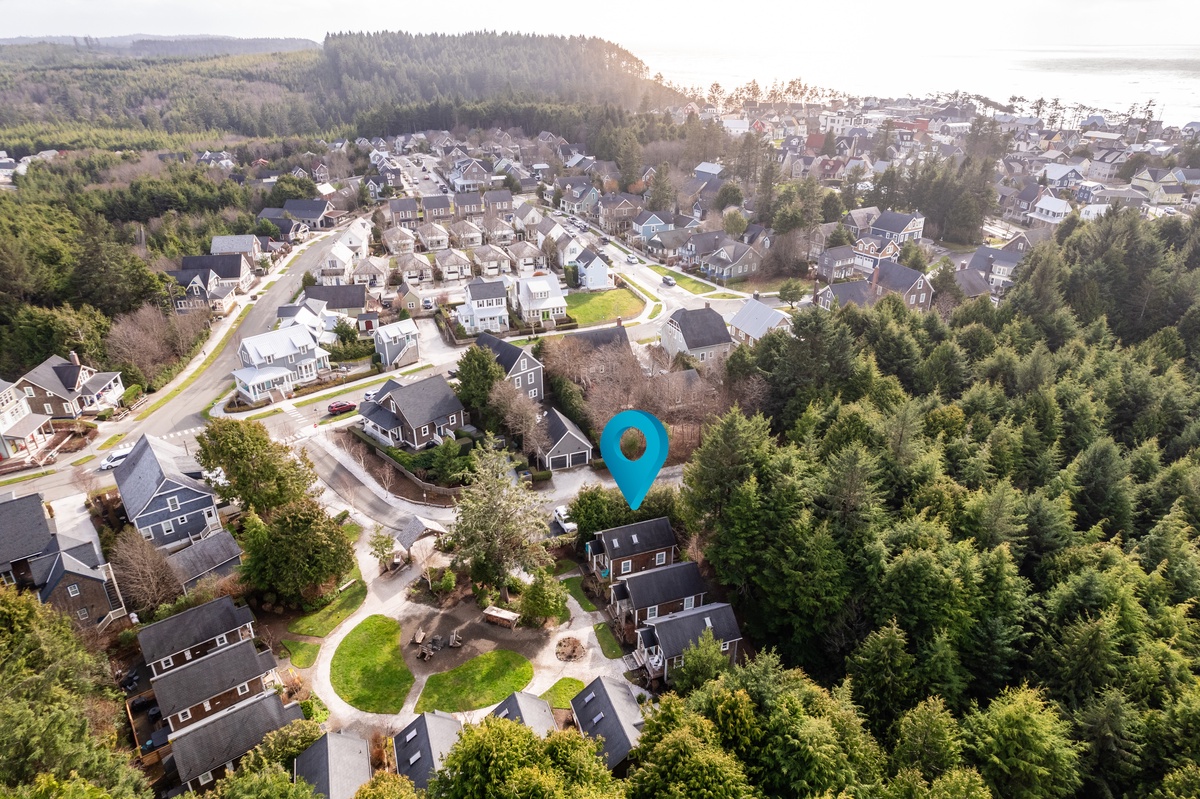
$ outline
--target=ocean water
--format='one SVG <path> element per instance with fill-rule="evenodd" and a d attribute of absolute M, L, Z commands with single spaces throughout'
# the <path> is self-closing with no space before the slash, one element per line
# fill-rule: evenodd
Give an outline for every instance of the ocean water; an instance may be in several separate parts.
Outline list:
<path fill-rule="evenodd" d="M 764 87 L 774 80 L 802 79 L 803 83 L 857 96 L 917 97 L 956 91 L 983 95 L 1003 103 L 1013 96 L 1050 101 L 1057 98 L 1063 107 L 1080 106 L 1084 116 L 1106 110 L 1122 116 L 1132 107 L 1143 109 L 1152 100 L 1154 117 L 1178 126 L 1200 119 L 1200 45 L 1147 47 L 1143 46 L 993 47 L 919 49 L 907 47 L 883 47 L 883 57 L 873 57 L 871 44 L 850 48 L 800 44 L 794 49 L 767 47 L 757 50 L 734 48 L 727 50 L 680 42 L 632 47 L 653 74 L 659 72 L 678 85 L 706 87 L 716 80 L 727 90 L 755 79 Z"/>

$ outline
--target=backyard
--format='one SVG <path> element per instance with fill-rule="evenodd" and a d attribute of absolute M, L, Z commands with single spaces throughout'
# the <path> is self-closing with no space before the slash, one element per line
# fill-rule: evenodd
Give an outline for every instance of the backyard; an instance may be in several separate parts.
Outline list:
<path fill-rule="evenodd" d="M 568 312 L 582 326 L 614 321 L 618 318 L 628 320 L 637 317 L 645 306 L 644 302 L 629 289 L 622 288 L 593 293 L 578 292 L 570 294 L 566 297 Z"/>
<path fill-rule="evenodd" d="M 508 650 L 498 649 L 480 655 L 453 669 L 430 676 L 416 706 L 417 714 L 434 709 L 449 712 L 461 712 L 485 707 L 498 703 L 512 692 L 522 690 L 533 678 L 533 665 L 521 654 Z"/>
<path fill-rule="evenodd" d="M 373 615 L 366 619 L 347 635 L 334 654 L 331 664 L 331 682 L 338 695 L 352 706 L 364 711 L 378 713 L 399 713 L 415 680 L 402 656 L 401 627 L 395 620 L 381 615 Z"/>
<path fill-rule="evenodd" d="M 584 682 L 574 678 L 564 677 L 556 682 L 553 686 L 539 697 L 548 702 L 553 709 L 566 709 L 570 707 L 570 700 L 586 687 Z"/>

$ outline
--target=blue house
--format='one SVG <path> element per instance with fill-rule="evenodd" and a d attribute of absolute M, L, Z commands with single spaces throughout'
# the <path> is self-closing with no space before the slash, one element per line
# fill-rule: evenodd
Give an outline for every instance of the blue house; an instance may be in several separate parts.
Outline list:
<path fill-rule="evenodd" d="M 182 448 L 146 434 L 135 444 L 127 458 L 113 472 L 130 523 L 148 540 L 152 541 L 157 547 L 176 550 L 221 529 L 215 493 L 203 480 L 200 466 Z"/>
<path fill-rule="evenodd" d="M 632 237 L 647 241 L 659 232 L 674 229 L 673 215 L 649 211 L 643 211 L 636 216 L 631 224 Z"/>
<path fill-rule="evenodd" d="M 899 245 L 911 240 L 915 241 L 920 239 L 923 234 L 924 217 L 919 214 L 906 214 L 893 211 L 884 211 L 871 223 L 870 235 L 879 237 L 887 241 L 894 241 Z"/>

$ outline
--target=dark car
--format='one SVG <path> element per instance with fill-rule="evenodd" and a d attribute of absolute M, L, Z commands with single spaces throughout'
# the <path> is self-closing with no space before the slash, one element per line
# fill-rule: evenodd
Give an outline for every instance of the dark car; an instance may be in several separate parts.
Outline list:
<path fill-rule="evenodd" d="M 606 236 L 600 238 L 600 243 L 604 245 L 607 245 L 611 243 L 610 238 Z"/>
<path fill-rule="evenodd" d="M 347 401 L 335 401 L 328 406 L 328 413 L 331 415 L 337 415 L 349 412 L 355 410 L 356 406 L 355 403 Z"/>

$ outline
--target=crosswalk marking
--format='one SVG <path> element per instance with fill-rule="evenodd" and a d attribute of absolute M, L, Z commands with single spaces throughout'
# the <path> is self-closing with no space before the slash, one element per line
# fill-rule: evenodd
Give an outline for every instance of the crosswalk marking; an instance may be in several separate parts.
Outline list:
<path fill-rule="evenodd" d="M 199 426 L 166 434 L 163 438 L 171 438 L 183 436 L 193 436 L 205 429 Z"/>

